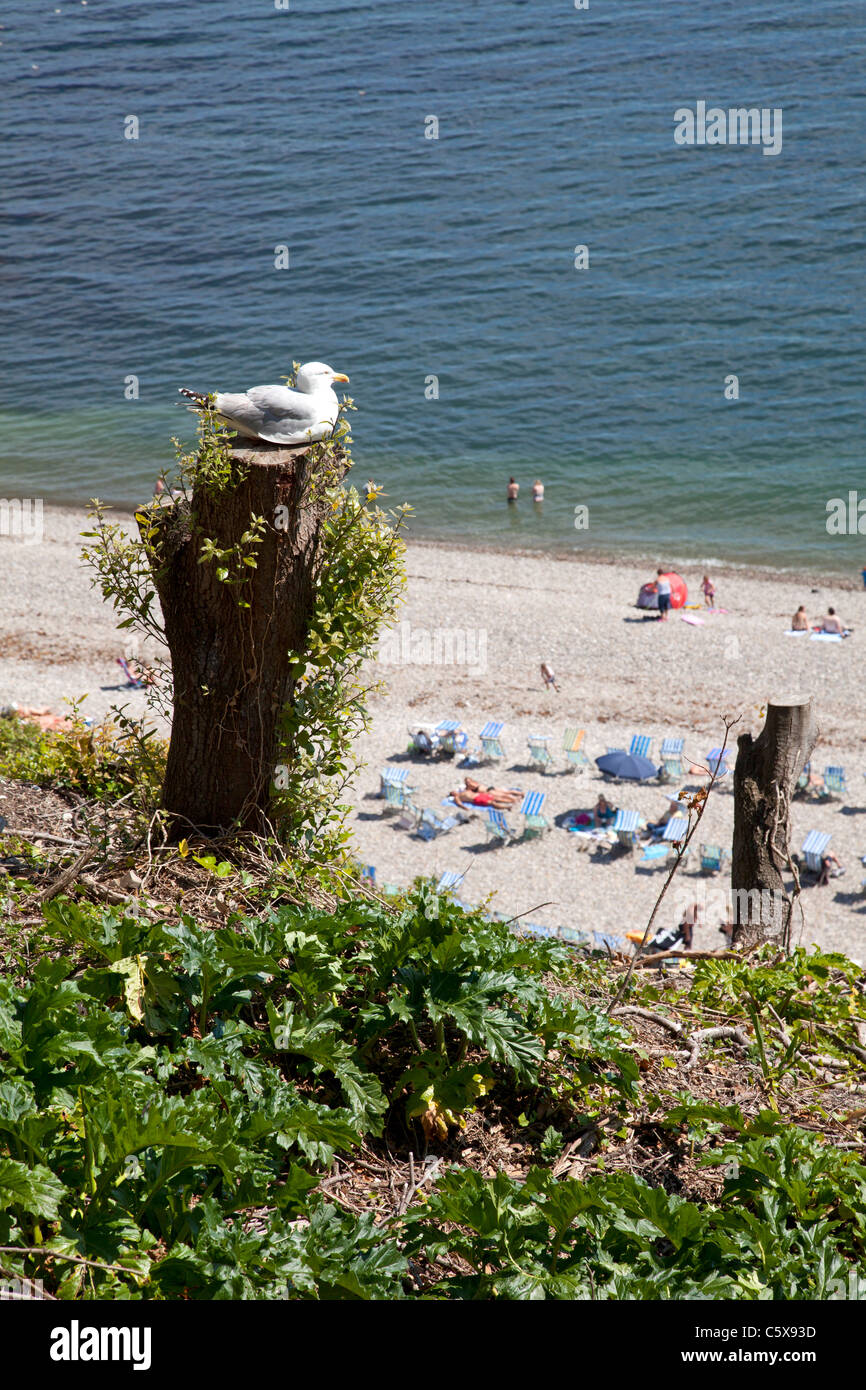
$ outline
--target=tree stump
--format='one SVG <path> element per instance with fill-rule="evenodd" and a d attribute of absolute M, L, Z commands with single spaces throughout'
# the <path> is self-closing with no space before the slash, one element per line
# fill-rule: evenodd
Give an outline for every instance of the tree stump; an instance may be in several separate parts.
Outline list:
<path fill-rule="evenodd" d="M 154 573 L 172 665 L 174 712 L 163 792 L 163 808 L 176 818 L 171 831 L 177 839 L 193 829 L 213 835 L 235 827 L 263 833 L 269 828 L 269 809 L 278 750 L 280 711 L 292 697 L 289 652 L 304 651 L 315 602 L 315 582 L 319 556 L 322 504 L 310 498 L 314 453 L 309 446 L 285 447 L 260 442 L 231 450 L 232 461 L 242 469 L 242 482 L 219 493 L 197 484 L 190 503 L 181 500 L 157 513 L 160 564 Z M 227 560 L 230 572 L 246 579 L 243 584 L 219 581 L 217 560 L 200 558 L 207 537 L 223 552 L 238 546 L 255 558 L 255 568 Z M 256 516 L 265 519 L 264 537 L 251 549 L 241 541 Z"/>
<path fill-rule="evenodd" d="M 756 740 L 748 733 L 738 738 L 738 756 L 734 771 L 734 827 L 732 857 L 733 942 L 747 946 L 765 940 L 784 938 L 789 924 L 791 901 L 783 887 L 782 873 L 789 867 L 790 801 L 796 782 L 818 739 L 810 698 L 782 697 L 768 701 L 766 723 Z"/>

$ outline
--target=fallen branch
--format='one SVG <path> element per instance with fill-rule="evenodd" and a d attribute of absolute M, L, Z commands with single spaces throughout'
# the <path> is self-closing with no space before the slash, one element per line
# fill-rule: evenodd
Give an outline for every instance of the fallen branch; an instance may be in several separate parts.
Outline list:
<path fill-rule="evenodd" d="M 48 841 L 60 845 L 81 848 L 85 847 L 86 841 L 58 836 L 52 833 L 38 831 L 21 828 L 14 828 L 7 826 L 1 833 L 5 835 L 29 840 L 38 839 Z"/>
<path fill-rule="evenodd" d="M 633 1014 L 655 1023 L 665 1028 L 677 1036 L 682 1034 L 683 1028 L 680 1023 L 670 1020 L 659 1014 L 638 1006 L 627 1005 L 616 1008 L 613 1013 L 620 1014 Z"/>
<path fill-rule="evenodd" d="M 637 959 L 634 964 L 644 967 L 669 958 L 698 959 L 740 959 L 742 954 L 731 951 L 695 951 L 671 949 Z"/>
<path fill-rule="evenodd" d="M 698 1063 L 702 1043 L 722 1039 L 734 1041 L 744 1047 L 749 1045 L 749 1040 L 740 1027 L 719 1027 L 700 1030 L 684 1040 L 691 1054 L 684 1068 L 687 1072 L 693 1069 Z"/>
<path fill-rule="evenodd" d="M 92 847 L 88 847 L 78 859 L 62 873 L 37 896 L 36 902 L 41 905 L 49 901 L 63 891 L 77 880 L 83 867 L 94 855 L 96 850 Z"/>

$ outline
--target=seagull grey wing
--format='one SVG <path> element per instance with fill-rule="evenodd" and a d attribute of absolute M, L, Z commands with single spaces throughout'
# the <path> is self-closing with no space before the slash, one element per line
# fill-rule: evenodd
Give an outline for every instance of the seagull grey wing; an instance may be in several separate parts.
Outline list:
<path fill-rule="evenodd" d="M 252 388 L 246 393 L 254 405 L 262 413 L 263 421 L 259 437 L 272 442 L 289 444 L 309 442 L 323 438 L 332 429 L 333 421 L 323 418 L 325 408 L 321 400 L 312 395 L 282 386 L 265 385 Z"/>
<path fill-rule="evenodd" d="M 265 425 L 265 415 L 252 401 L 247 393 L 217 393 L 215 400 L 216 409 L 220 416 L 232 427 L 237 429 L 240 433 L 256 438 L 262 437 L 261 430 Z"/>

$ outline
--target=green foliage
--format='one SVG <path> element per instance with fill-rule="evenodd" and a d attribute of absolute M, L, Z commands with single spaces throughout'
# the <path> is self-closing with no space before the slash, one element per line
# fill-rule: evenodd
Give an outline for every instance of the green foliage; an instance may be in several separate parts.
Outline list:
<path fill-rule="evenodd" d="M 697 963 L 689 998 L 731 1018 L 749 1017 L 755 1031 L 757 1052 L 765 1081 L 772 1091 L 787 1072 L 812 1070 L 806 1054 L 820 1040 L 820 1051 L 850 1062 L 853 1048 L 858 1046 L 857 1022 L 866 1022 L 866 1000 L 858 984 L 863 970 L 845 956 L 798 948 L 789 956 L 781 955 L 777 948 L 768 944 L 745 960 L 704 960 Z"/>
<path fill-rule="evenodd" d="M 113 802 L 132 793 L 134 803 L 144 806 L 154 800 L 161 785 L 166 749 L 164 741 L 123 715 L 96 727 L 88 727 L 73 703 L 69 729 L 47 730 L 15 717 L 0 719 L 0 776 L 62 791 L 69 790 L 100 801 Z"/>
<path fill-rule="evenodd" d="M 549 997 L 542 976 L 565 968 L 565 952 L 520 941 L 502 925 L 468 918 L 448 899 L 423 890 L 396 916 L 375 903 L 347 904 L 333 914 L 285 907 L 213 932 L 189 919 L 157 922 L 59 899 L 46 907 L 46 953 L 25 986 L 0 980 L 0 1244 L 22 1247 L 9 1258 L 16 1273 L 51 1275 L 59 1297 L 276 1297 L 285 1286 L 295 1298 L 400 1297 L 405 1257 L 371 1222 L 336 1214 L 312 1190 L 337 1151 L 348 1152 L 400 1113 L 408 1124 L 432 1110 L 431 1137 L 444 1138 L 470 1108 L 514 1092 L 548 1088 L 562 1077 L 565 1103 L 573 1102 L 584 1068 L 591 1081 L 579 1092 L 582 1108 L 612 1088 L 625 1095 L 633 1084 L 619 1026 L 600 1022 L 601 1054 L 587 1054 L 586 1010 Z M 99 1266 L 75 1264 L 75 1254 Z"/>
<path fill-rule="evenodd" d="M 423 1204 L 405 1218 L 407 1251 L 430 1260 L 458 1256 L 472 1268 L 466 1277 L 443 1277 L 431 1291 L 432 1296 L 463 1299 L 715 1299 L 807 1301 L 846 1296 L 852 1277 L 865 1275 L 866 1170 L 856 1157 L 825 1144 L 808 1131 L 777 1125 L 778 1132 L 767 1136 L 764 1123 L 756 1134 L 745 1124 L 745 1141 L 725 1145 L 711 1158 L 732 1173 L 717 1204 L 698 1205 L 625 1173 L 595 1173 L 585 1181 L 555 1180 L 547 1169 L 532 1169 L 523 1185 L 501 1173 L 489 1180 L 470 1170 L 450 1170 Z"/>
<path fill-rule="evenodd" d="M 293 653 L 292 677 L 296 683 L 293 700 L 283 709 L 282 750 L 277 760 L 285 772 L 275 786 L 274 815 L 294 837 L 303 836 L 310 851 L 318 844 L 320 858 L 331 857 L 349 838 L 341 826 L 347 808 L 339 799 L 358 766 L 352 749 L 359 734 L 367 728 L 369 690 L 360 674 L 365 661 L 373 655 L 381 627 L 393 618 L 405 580 L 404 563 L 405 545 L 399 532 L 408 507 L 389 517 L 376 506 L 363 501 L 355 488 L 323 487 L 322 498 L 329 504 L 321 535 L 321 567 L 317 584 L 315 607 L 304 650 Z M 327 480 L 329 444 L 317 446 L 323 461 L 316 469 Z"/>

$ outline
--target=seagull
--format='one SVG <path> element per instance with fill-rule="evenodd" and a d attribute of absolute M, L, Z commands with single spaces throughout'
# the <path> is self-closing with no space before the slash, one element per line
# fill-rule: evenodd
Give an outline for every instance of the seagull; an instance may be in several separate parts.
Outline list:
<path fill-rule="evenodd" d="M 297 370 L 295 389 L 280 385 L 262 385 L 254 387 L 243 393 L 215 393 L 215 411 L 226 424 L 245 436 L 277 444 L 290 445 L 320 441 L 332 433 L 339 414 L 339 401 L 333 389 L 333 382 L 348 382 L 350 377 L 321 362 L 308 362 Z M 179 394 L 195 402 L 197 409 L 207 405 L 207 396 L 185 388 L 179 388 Z"/>

